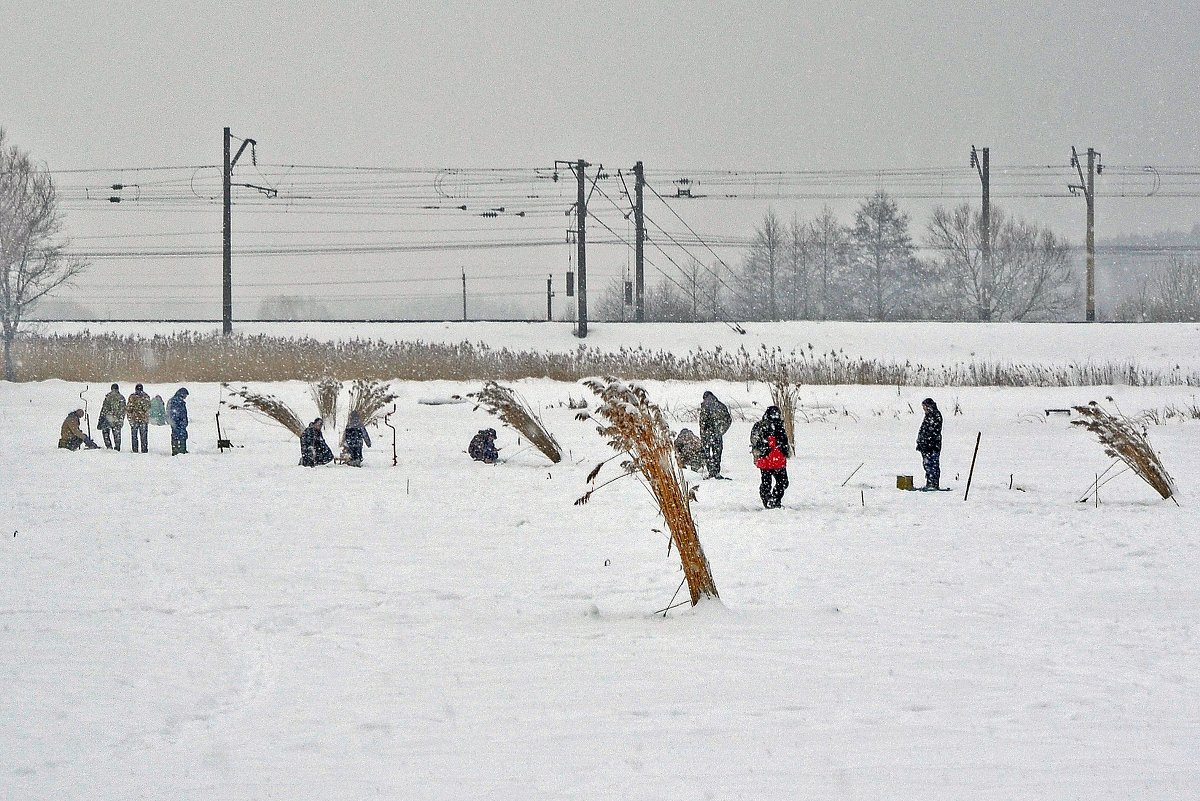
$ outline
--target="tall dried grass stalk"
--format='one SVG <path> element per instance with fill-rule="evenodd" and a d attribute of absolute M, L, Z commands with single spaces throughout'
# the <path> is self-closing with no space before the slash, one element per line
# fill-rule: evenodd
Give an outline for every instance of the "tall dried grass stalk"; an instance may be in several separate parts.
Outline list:
<path fill-rule="evenodd" d="M 309 383 L 309 389 L 318 410 L 318 416 L 323 420 L 326 431 L 333 432 L 337 427 L 337 415 L 341 391 L 343 386 L 342 382 L 330 377 L 323 377 L 317 381 Z"/>
<path fill-rule="evenodd" d="M 620 464 L 624 475 L 638 474 L 654 499 L 668 527 L 680 557 L 693 606 L 705 597 L 717 598 L 718 594 L 709 564 L 701 546 L 690 506 L 696 490 L 689 485 L 677 455 L 663 411 L 651 401 L 643 388 L 624 384 L 612 378 L 585 381 L 585 385 L 601 399 L 596 412 L 605 422 L 598 426 L 598 432 L 618 455 L 629 457 Z M 576 505 L 587 503 L 597 486 L 576 501 Z M 603 466 L 601 462 L 589 476 L 589 481 L 594 480 Z M 578 419 L 594 419 L 588 412 L 578 414 Z"/>
<path fill-rule="evenodd" d="M 526 401 L 509 388 L 492 381 L 487 381 L 479 392 L 467 394 L 477 402 L 475 408 L 484 407 L 489 413 L 498 417 L 506 424 L 519 432 L 526 438 L 554 464 L 562 460 L 562 449 L 540 418 L 531 408 Z"/>
<path fill-rule="evenodd" d="M 396 399 L 397 395 L 391 391 L 387 383 L 374 380 L 357 379 L 353 383 L 350 391 L 349 406 L 349 413 L 357 415 L 364 426 L 370 426 L 382 417 L 383 409 Z"/>
<path fill-rule="evenodd" d="M 231 394 L 243 401 L 239 404 L 230 404 L 230 408 L 243 410 L 278 423 L 299 438 L 305 427 L 294 411 L 284 402 L 267 393 L 253 391 L 244 386 Z"/>
<path fill-rule="evenodd" d="M 1144 431 L 1139 431 L 1137 423 L 1124 415 L 1110 413 L 1093 400 L 1085 406 L 1072 407 L 1084 419 L 1073 421 L 1073 425 L 1082 426 L 1097 436 L 1107 455 L 1125 462 L 1135 473 L 1158 492 L 1163 499 L 1173 498 L 1176 490 L 1173 480 L 1150 445 Z"/>
<path fill-rule="evenodd" d="M 584 347 L 561 353 L 499 349 L 473 343 L 446 344 L 355 339 L 330 343 L 310 338 L 185 333 L 150 337 L 84 333 L 52 336 L 20 335 L 14 347 L 20 381 L 57 379 L 82 382 L 143 381 L 147 383 L 316 380 L 331 373 L 344 379 L 481 381 L 541 378 L 572 382 L 595 375 L 618 375 L 630 380 L 657 380 L 753 382 L 769 381 L 782 375 L 791 383 L 806 385 L 975 386 L 1200 386 L 1200 373 L 1177 366 L 1171 369 L 1144 368 L 1133 362 L 1081 362 L 1064 365 L 982 362 L 930 365 L 851 357 L 841 352 L 818 353 L 809 347 L 788 351 L 764 346 L 755 351 L 714 349 L 677 354 L 642 347 L 605 351 Z"/>
<path fill-rule="evenodd" d="M 792 383 L 783 378 L 778 378 L 770 383 L 770 392 L 773 404 L 781 410 L 784 427 L 790 442 L 795 446 L 795 416 L 800 404 L 800 386 Z"/>

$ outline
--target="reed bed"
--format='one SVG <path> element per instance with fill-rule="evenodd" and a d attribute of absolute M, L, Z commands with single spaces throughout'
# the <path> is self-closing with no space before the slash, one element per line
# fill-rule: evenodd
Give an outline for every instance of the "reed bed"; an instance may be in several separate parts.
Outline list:
<path fill-rule="evenodd" d="M 1073 425 L 1081 426 L 1096 435 L 1108 456 L 1122 461 L 1165 499 L 1172 498 L 1176 492 L 1174 481 L 1149 443 L 1144 430 L 1139 430 L 1138 422 L 1119 413 L 1113 415 L 1093 400 L 1088 405 L 1072 407 L 1083 419 L 1072 421 Z"/>
<path fill-rule="evenodd" d="M 481 391 L 467 394 L 476 401 L 476 409 L 483 407 L 491 414 L 498 417 L 507 425 L 518 431 L 553 463 L 557 464 L 562 458 L 562 448 L 527 402 L 510 388 L 501 385 L 493 381 L 487 381 Z"/>
<path fill-rule="evenodd" d="M 638 475 L 654 499 L 670 531 L 672 541 L 679 554 L 693 607 L 704 597 L 718 598 L 718 594 L 707 559 L 701 546 L 690 505 L 695 496 L 695 488 L 689 484 L 677 454 L 663 411 L 651 401 L 643 388 L 627 385 L 613 378 L 587 380 L 585 384 L 601 401 L 595 413 L 603 420 L 596 430 L 616 453 L 611 459 L 622 457 L 620 476 L 591 489 L 575 502 L 577 506 L 587 503 L 595 491 L 624 476 Z M 597 466 L 588 477 L 589 483 L 594 481 L 607 461 Z M 595 419 L 591 413 L 581 412 L 577 419 Z"/>
<path fill-rule="evenodd" d="M 1171 369 L 1145 368 L 1133 362 L 1083 362 L 1059 365 L 988 361 L 940 365 L 929 365 L 853 357 L 838 351 L 819 353 L 802 347 L 790 352 L 765 346 L 755 350 L 698 349 L 682 355 L 639 347 L 605 352 L 584 346 L 565 353 L 514 350 L 470 343 L 446 344 L 357 339 L 336 342 L 255 335 L 180 334 L 150 337 L 86 334 L 26 335 L 17 339 L 15 355 L 20 380 L 183 382 L 271 382 L 295 380 L 314 381 L 333 374 L 344 380 L 395 380 L 514 381 L 530 377 L 573 382 L 595 375 L 616 375 L 629 380 L 767 382 L 781 378 L 798 385 L 975 386 L 1045 387 L 1126 385 L 1131 386 L 1200 386 L 1200 372 L 1177 366 Z"/>

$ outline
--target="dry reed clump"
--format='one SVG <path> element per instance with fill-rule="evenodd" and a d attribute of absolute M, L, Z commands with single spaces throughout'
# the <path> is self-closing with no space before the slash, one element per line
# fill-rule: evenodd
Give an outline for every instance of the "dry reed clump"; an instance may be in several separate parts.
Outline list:
<path fill-rule="evenodd" d="M 717 598 L 718 594 L 707 559 L 701 546 L 690 506 L 695 490 L 687 481 L 662 410 L 650 401 L 644 388 L 626 385 L 612 378 L 585 381 L 585 385 L 601 399 L 596 413 L 605 421 L 597 429 L 617 455 L 597 466 L 588 476 L 588 482 L 594 481 L 605 463 L 622 455 L 628 458 L 621 463 L 622 475 L 590 490 L 575 502 L 577 506 L 587 503 L 596 490 L 624 476 L 637 474 L 654 499 L 671 533 L 672 541 L 679 552 L 693 607 L 704 597 Z M 577 419 L 594 419 L 588 412 L 578 414 Z"/>
<path fill-rule="evenodd" d="M 331 432 L 337 429 L 337 414 L 340 396 L 343 385 L 341 381 L 328 377 L 324 377 L 317 381 L 309 383 L 309 390 L 318 410 L 318 415 L 323 421 L 326 430 Z"/>
<path fill-rule="evenodd" d="M 487 381 L 479 392 L 469 393 L 468 397 L 475 399 L 477 409 L 481 406 L 527 438 L 535 447 L 554 463 L 560 462 L 562 458 L 562 449 L 538 415 L 532 411 L 527 402 L 512 390 L 493 381 Z"/>
<path fill-rule="evenodd" d="M 763 346 L 757 350 L 701 349 L 682 355 L 639 347 L 607 352 L 585 347 L 562 353 L 493 349 L 483 344 L 445 344 L 355 339 L 330 343 L 308 338 L 186 333 L 149 337 L 83 333 L 51 336 L 21 335 L 14 344 L 20 379 L 105 382 L 124 379 L 158 383 L 317 380 L 332 373 L 346 380 L 397 380 L 508 381 L 539 377 L 572 382 L 594 375 L 618 375 L 629 380 L 731 381 L 739 383 L 769 381 L 783 373 L 789 382 L 802 385 L 979 386 L 1200 386 L 1200 371 L 1145 369 L 1131 362 L 1086 363 L 1052 366 L 1032 364 L 981 362 L 934 366 L 851 357 L 842 352 L 817 353 L 811 346 L 790 351 Z"/>
<path fill-rule="evenodd" d="M 356 414 L 364 427 L 372 425 L 382 417 L 381 413 L 386 405 L 393 402 L 397 397 L 396 393 L 391 392 L 388 384 L 375 380 L 358 379 L 353 382 L 350 392 L 349 407 L 349 414 Z"/>
<path fill-rule="evenodd" d="M 1163 499 L 1173 498 L 1176 490 L 1173 480 L 1150 445 L 1143 431 L 1139 431 L 1134 421 L 1120 414 L 1113 415 L 1093 400 L 1085 406 L 1072 407 L 1084 419 L 1072 421 L 1073 425 L 1082 426 L 1097 436 L 1107 455 L 1122 461 L 1160 494 Z"/>
<path fill-rule="evenodd" d="M 298 437 L 302 434 L 305 426 L 293 410 L 284 402 L 267 393 L 257 392 L 243 386 L 238 390 L 232 391 L 232 395 L 242 399 L 241 404 L 230 404 L 230 408 L 244 410 L 278 423 Z"/>

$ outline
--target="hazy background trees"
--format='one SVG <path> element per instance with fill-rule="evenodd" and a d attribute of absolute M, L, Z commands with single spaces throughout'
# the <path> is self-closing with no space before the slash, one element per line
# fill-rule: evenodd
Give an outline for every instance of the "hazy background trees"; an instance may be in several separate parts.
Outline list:
<path fill-rule="evenodd" d="M 33 307 L 42 299 L 85 269 L 86 262 L 66 254 L 67 241 L 62 235 L 62 224 L 53 183 L 46 167 L 33 162 L 29 155 L 14 144 L 8 144 L 4 129 L 0 127 L 0 336 L 3 340 L 5 380 L 16 380 L 13 346 L 17 335 Z"/>
<path fill-rule="evenodd" d="M 1169 259 L 1166 269 L 1153 276 L 1142 279 L 1136 293 L 1125 301 L 1118 309 L 1117 315 L 1119 319 L 1137 322 L 1200 322 L 1200 260 L 1173 255 Z"/>

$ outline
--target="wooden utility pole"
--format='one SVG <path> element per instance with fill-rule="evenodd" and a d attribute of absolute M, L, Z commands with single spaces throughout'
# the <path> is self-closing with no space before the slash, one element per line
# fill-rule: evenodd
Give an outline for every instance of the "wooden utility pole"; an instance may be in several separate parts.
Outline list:
<path fill-rule="evenodd" d="M 1073 195 L 1082 191 L 1087 204 L 1086 237 L 1087 260 L 1086 273 L 1086 322 L 1096 322 L 1095 306 L 1095 250 L 1094 227 L 1094 182 L 1096 174 L 1102 173 L 1103 168 L 1100 162 L 1101 154 L 1090 146 L 1087 150 L 1087 177 L 1083 175 L 1082 166 L 1076 150 L 1073 146 L 1071 165 L 1077 168 L 1081 184 L 1068 186 Z"/>
<path fill-rule="evenodd" d="M 990 148 L 985 147 L 979 152 L 972 145 L 971 156 L 971 165 L 977 169 L 982 186 L 981 235 L 981 251 L 984 292 L 987 306 L 979 310 L 981 321 L 991 321 L 993 300 L 994 278 L 992 267 L 990 205 Z"/>
<path fill-rule="evenodd" d="M 586 237 L 585 233 L 587 209 L 586 186 L 586 161 L 578 159 L 574 169 L 577 180 L 577 268 L 577 306 L 578 310 L 577 333 L 578 338 L 586 338 L 588 326 L 586 283 Z"/>
<path fill-rule="evenodd" d="M 643 323 L 645 319 L 644 254 L 645 227 L 644 216 L 644 188 L 645 184 L 643 163 L 639 160 L 633 168 L 635 176 L 635 200 L 634 211 L 635 233 L 635 320 Z"/>

